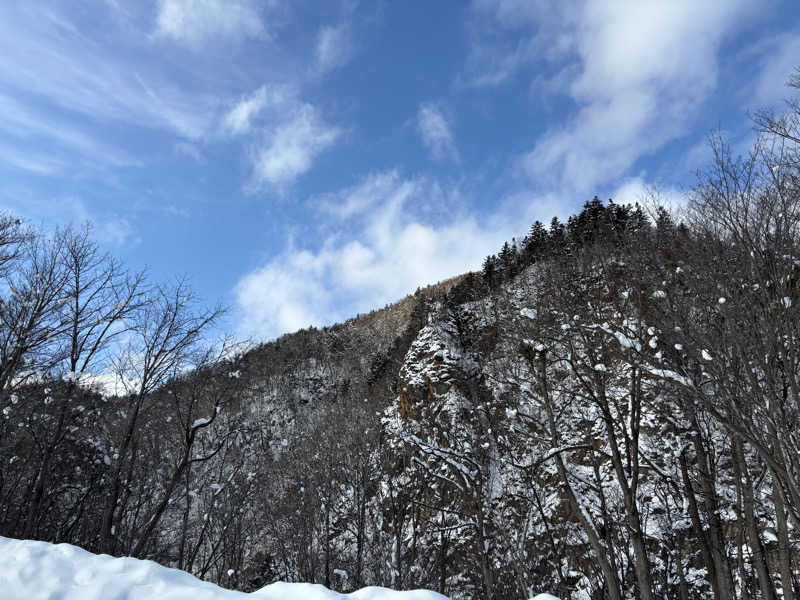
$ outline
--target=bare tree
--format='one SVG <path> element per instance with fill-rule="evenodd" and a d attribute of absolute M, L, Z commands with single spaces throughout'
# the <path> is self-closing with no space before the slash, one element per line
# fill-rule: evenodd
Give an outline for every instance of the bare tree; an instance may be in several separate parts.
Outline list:
<path fill-rule="evenodd" d="M 126 392 L 127 409 L 115 448 L 115 460 L 111 470 L 107 503 L 103 516 L 101 535 L 105 552 L 113 553 L 116 547 L 115 528 L 121 516 L 121 493 L 129 472 L 134 469 L 136 454 L 133 450 L 141 412 L 149 396 L 172 377 L 178 376 L 191 366 L 198 353 L 202 351 L 204 337 L 223 312 L 220 307 L 196 312 L 193 308 L 193 297 L 185 281 L 178 281 L 173 287 L 157 287 L 143 297 L 143 305 L 126 320 L 127 340 L 114 361 L 117 382 Z"/>
<path fill-rule="evenodd" d="M 33 376 L 50 370 L 59 362 L 61 355 L 55 343 L 64 329 L 58 318 L 58 311 L 67 300 L 66 287 L 68 274 L 61 259 L 62 242 L 60 233 L 50 237 L 40 235 L 27 237 L 21 241 L 15 268 L 5 277 L 9 295 L 0 302 L 0 392 L 6 397 L 14 386 L 19 386 Z"/>
<path fill-rule="evenodd" d="M 61 299 L 54 305 L 52 350 L 56 352 L 51 368 L 67 370 L 67 387 L 61 400 L 53 427 L 42 440 L 38 471 L 27 506 L 28 514 L 23 536 L 32 536 L 37 520 L 41 517 L 42 502 L 48 486 L 51 462 L 65 438 L 74 406 L 73 396 L 83 376 L 101 374 L 108 366 L 104 351 L 126 330 L 125 319 L 141 306 L 136 294 L 143 286 L 143 274 L 129 276 L 119 263 L 109 255 L 101 253 L 90 237 L 90 228 L 87 224 L 81 230 L 66 229 L 58 231 L 53 240 L 53 251 L 63 277 L 60 290 Z"/>
<path fill-rule="evenodd" d="M 232 350 L 232 343 L 222 343 L 220 347 L 206 351 L 188 374 L 177 379 L 168 386 L 166 393 L 173 408 L 176 426 L 180 429 L 180 449 L 167 474 L 165 482 L 154 500 L 152 509 L 146 513 L 143 524 L 136 533 L 136 542 L 131 552 L 135 556 L 142 556 L 154 532 L 183 479 L 192 465 L 209 461 L 218 454 L 239 429 L 238 425 L 228 422 L 226 428 L 214 429 L 221 411 L 231 406 L 243 390 L 234 367 L 223 362 Z M 199 448 L 198 438 L 204 430 L 212 430 L 211 439 L 203 448 Z"/>

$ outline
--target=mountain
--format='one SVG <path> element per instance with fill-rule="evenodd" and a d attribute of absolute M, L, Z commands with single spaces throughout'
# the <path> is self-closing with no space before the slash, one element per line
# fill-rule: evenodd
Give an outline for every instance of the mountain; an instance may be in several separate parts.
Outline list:
<path fill-rule="evenodd" d="M 566 222 L 535 223 L 524 240 L 508 242 L 476 272 L 419 290 L 397 304 L 329 328 L 302 330 L 244 352 L 199 350 L 197 334 L 210 317 L 185 313 L 183 293 L 145 295 L 137 317 L 119 321 L 132 350 L 114 356 L 127 391 L 113 396 L 86 385 L 78 369 L 16 369 L 2 395 L 0 507 L 0 535 L 78 544 L 91 551 L 151 559 L 239 591 L 253 591 L 274 581 L 311 582 L 345 592 L 371 585 L 435 590 L 452 598 L 526 598 L 543 591 L 564 598 L 796 598 L 800 520 L 800 298 L 800 199 L 795 162 L 774 163 L 775 154 L 750 162 L 733 160 L 722 148 L 717 167 L 697 189 L 685 214 L 592 200 Z M 17 285 L 23 310 L 41 287 Z M 71 346 L 56 327 L 51 349 Z M 44 360 L 44 351 L 17 362 Z"/>

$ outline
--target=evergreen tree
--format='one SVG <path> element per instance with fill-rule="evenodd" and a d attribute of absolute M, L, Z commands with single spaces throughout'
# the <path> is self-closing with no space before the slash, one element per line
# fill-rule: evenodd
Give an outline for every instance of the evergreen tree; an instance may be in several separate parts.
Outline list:
<path fill-rule="evenodd" d="M 503 277 L 507 279 L 514 276 L 516 272 L 516 254 L 509 243 L 505 242 L 499 254 L 499 266 L 502 272 Z"/>
<path fill-rule="evenodd" d="M 630 218 L 629 230 L 632 232 L 639 232 L 647 229 L 649 225 L 649 220 L 640 204 L 636 203 Z"/>
<path fill-rule="evenodd" d="M 532 260 L 541 255 L 546 251 L 548 243 L 548 233 L 541 221 L 537 220 L 532 226 L 529 234 L 526 239 L 525 250 L 525 254 L 528 259 Z"/>
<path fill-rule="evenodd" d="M 551 250 L 556 253 L 562 252 L 566 245 L 565 230 L 565 226 L 559 221 L 558 217 L 554 216 L 550 223 L 549 238 L 549 245 Z"/>
<path fill-rule="evenodd" d="M 497 278 L 497 264 L 498 260 L 496 256 L 490 255 L 486 257 L 483 263 L 482 270 L 482 275 L 484 280 L 490 288 L 495 285 Z"/>

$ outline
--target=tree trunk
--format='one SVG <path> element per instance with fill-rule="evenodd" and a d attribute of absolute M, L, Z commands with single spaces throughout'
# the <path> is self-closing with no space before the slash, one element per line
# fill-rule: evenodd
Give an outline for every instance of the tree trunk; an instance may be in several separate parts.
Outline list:
<path fill-rule="evenodd" d="M 626 470 L 619 445 L 616 438 L 618 428 L 612 415 L 603 382 L 595 380 L 594 400 L 603 414 L 607 437 L 611 451 L 611 457 L 616 477 L 622 493 L 628 529 L 635 557 L 634 570 L 641 600 L 652 600 L 652 582 L 647 554 L 636 497 L 638 484 L 638 426 L 640 398 L 634 370 L 631 392 L 631 435 L 625 432 L 626 444 L 630 458 L 630 478 Z M 624 429 L 624 425 L 619 426 Z"/>
<path fill-rule="evenodd" d="M 753 484 L 745 458 L 742 441 L 737 438 L 733 441 L 734 449 L 734 462 L 737 475 L 741 482 L 743 504 L 745 523 L 752 555 L 752 561 L 757 577 L 763 600 L 776 600 L 776 593 L 770 576 L 762 541 L 759 534 L 758 525 L 755 513 L 755 503 L 753 493 Z"/>
<path fill-rule="evenodd" d="M 714 478 L 707 453 L 701 437 L 699 424 L 695 421 L 695 432 L 693 439 L 700 479 L 705 510 L 708 523 L 708 540 L 715 566 L 721 598 L 732 598 L 734 589 L 732 576 L 725 548 L 726 548 L 724 534 L 718 508 Z"/>
<path fill-rule="evenodd" d="M 65 399 L 60 403 L 59 416 L 56 428 L 51 442 L 46 446 L 37 475 L 31 499 L 29 503 L 28 514 L 23 531 L 23 538 L 33 538 L 37 522 L 40 517 L 42 503 L 49 479 L 51 461 L 65 433 L 65 426 L 70 407 L 70 402 L 75 386 L 74 381 L 70 381 L 65 394 Z"/>
<path fill-rule="evenodd" d="M 772 477 L 773 501 L 776 512 L 776 524 L 778 543 L 778 562 L 781 580 L 782 592 L 784 600 L 795 600 L 796 595 L 793 587 L 793 583 L 791 561 L 791 547 L 788 534 L 788 529 L 787 518 L 785 510 L 785 501 L 780 484 L 773 474 Z"/>
<path fill-rule="evenodd" d="M 603 545 L 595 528 L 577 497 L 570 483 L 567 470 L 561 453 L 557 453 L 554 458 L 564 489 L 573 508 L 594 552 L 604 578 L 610 600 L 622 600 L 622 595 L 616 570 L 612 568 L 606 549 Z M 541 396 L 543 400 L 549 427 L 552 446 L 557 449 L 560 445 L 560 438 L 557 427 L 548 388 L 544 353 L 541 354 L 538 375 Z"/>
<path fill-rule="evenodd" d="M 136 397 L 133 409 L 126 426 L 124 437 L 119 449 L 116 465 L 112 473 L 109 498 L 103 516 L 101 530 L 101 546 L 104 552 L 112 555 L 116 545 L 114 528 L 118 502 L 120 498 L 122 473 L 122 467 L 128 457 L 128 451 L 133 440 L 138 418 L 143 402 L 143 392 Z"/>
<path fill-rule="evenodd" d="M 486 598 L 490 600 L 494 600 L 494 579 L 487 548 L 488 541 L 485 535 L 485 525 L 482 508 L 478 507 L 476 514 L 478 525 L 478 539 L 479 547 L 478 551 L 481 558 L 480 562 L 484 583 L 484 587 L 486 594 Z"/>
<path fill-rule="evenodd" d="M 678 596 L 679 600 L 689 600 L 689 593 L 688 586 L 686 581 L 681 550 L 680 549 L 680 542 L 677 543 L 678 547 L 676 559 L 676 569 L 678 573 L 679 580 L 678 589 Z"/>

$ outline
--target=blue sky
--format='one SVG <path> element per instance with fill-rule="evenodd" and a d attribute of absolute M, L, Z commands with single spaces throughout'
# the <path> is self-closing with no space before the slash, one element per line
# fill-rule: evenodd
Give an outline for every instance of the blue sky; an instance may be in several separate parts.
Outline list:
<path fill-rule="evenodd" d="M 794 2 L 733 0 L 625 2 L 478 0 L 470 2 L 311 2 L 276 0 L 61 1 L 0 4 L 0 207 L 45 227 L 90 220 L 100 243 L 135 268 L 146 266 L 157 280 L 186 275 L 202 298 L 232 306 L 224 327 L 241 336 L 264 339 L 306 326 L 328 324 L 399 299 L 417 287 L 475 268 L 506 239 L 523 235 L 534 220 L 569 215 L 594 196 L 632 202 L 656 187 L 667 201 L 678 202 L 708 156 L 705 141 L 710 130 L 721 129 L 743 151 L 753 134 L 747 111 L 778 104 L 789 93 L 783 82 L 800 62 L 800 10 Z"/>

